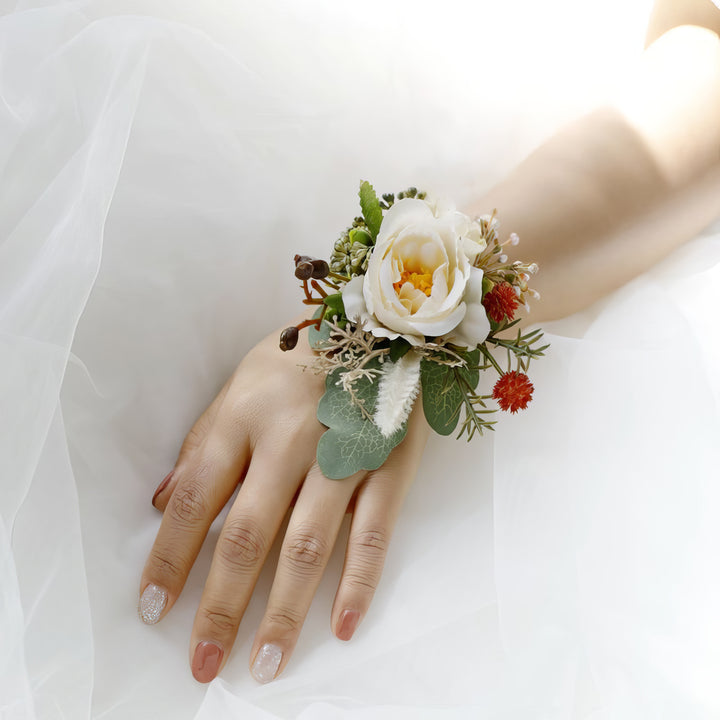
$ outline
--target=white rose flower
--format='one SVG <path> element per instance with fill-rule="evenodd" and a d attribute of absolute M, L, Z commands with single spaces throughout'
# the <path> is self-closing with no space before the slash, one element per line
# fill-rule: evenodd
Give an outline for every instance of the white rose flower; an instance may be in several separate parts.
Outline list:
<path fill-rule="evenodd" d="M 485 340 L 491 328 L 482 301 L 482 270 L 471 265 L 486 245 L 478 224 L 460 212 L 437 207 L 435 214 L 426 201 L 406 198 L 396 202 L 385 214 L 365 276 L 354 276 L 342 290 L 345 311 L 348 318 L 376 336 L 392 339 L 402 337 L 415 346 L 423 344 L 426 337 L 441 337 L 462 347 L 474 347 Z"/>

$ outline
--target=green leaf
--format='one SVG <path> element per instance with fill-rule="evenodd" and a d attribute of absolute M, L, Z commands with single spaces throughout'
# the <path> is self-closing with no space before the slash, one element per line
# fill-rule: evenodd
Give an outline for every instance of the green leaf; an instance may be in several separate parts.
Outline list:
<path fill-rule="evenodd" d="M 483 297 L 494 288 L 494 284 L 487 276 L 483 276 L 482 283 L 482 295 Z"/>
<path fill-rule="evenodd" d="M 362 228 L 354 228 L 349 231 L 348 236 L 351 244 L 358 243 L 369 247 L 373 245 L 373 239 L 369 232 Z"/>
<path fill-rule="evenodd" d="M 465 395 L 475 389 L 479 381 L 479 371 L 478 366 L 480 351 L 476 349 L 470 352 L 461 352 L 457 353 L 467 361 L 467 367 L 452 367 L 424 359 L 421 364 L 421 382 L 424 413 L 429 425 L 440 435 L 449 435 L 454 431 L 457 425 Z M 463 386 L 459 380 L 460 379 L 468 386 Z"/>
<path fill-rule="evenodd" d="M 450 435 L 455 429 L 459 419 L 463 396 L 462 390 L 455 380 L 455 376 L 452 367 L 439 364 L 427 359 L 422 359 L 420 372 L 422 393 L 423 408 L 426 419 L 431 428 L 441 435 Z"/>
<path fill-rule="evenodd" d="M 374 240 L 377 237 L 383 220 L 382 211 L 378 198 L 372 185 L 368 181 L 361 182 L 359 193 L 361 209 L 368 229 Z"/>
<path fill-rule="evenodd" d="M 343 301 L 341 293 L 336 293 L 329 295 L 323 299 L 323 303 L 327 306 L 328 310 L 325 316 L 331 319 L 335 317 L 341 319 L 345 317 L 345 313 Z"/>
<path fill-rule="evenodd" d="M 406 423 L 389 438 L 385 438 L 372 420 L 368 419 L 337 382 L 345 370 L 340 368 L 329 375 L 326 381 L 326 391 L 318 404 L 317 418 L 329 429 L 322 435 L 317 448 L 317 458 L 320 469 L 326 477 L 336 480 L 343 479 L 361 470 L 375 470 L 384 463 L 392 449 L 404 438 L 407 428 Z M 355 383 L 356 396 L 364 402 L 364 407 L 371 416 L 374 412 L 377 396 L 378 381 L 364 378 Z"/>
<path fill-rule="evenodd" d="M 326 342 L 330 339 L 330 327 L 326 321 L 321 322 L 319 330 L 312 326 L 308 327 L 308 342 L 311 348 L 317 350 Z M 315 319 L 320 317 L 324 309 L 325 308 L 319 307 L 313 316 Z"/>
<path fill-rule="evenodd" d="M 403 338 L 397 338 L 397 339 L 390 341 L 390 347 L 389 358 L 394 363 L 405 355 L 411 349 L 412 345 Z"/>
<path fill-rule="evenodd" d="M 478 367 L 481 353 L 479 348 L 476 348 L 470 352 L 458 353 L 467 361 L 467 366 L 462 368 L 455 368 L 456 372 L 466 381 L 472 390 L 475 390 L 479 381 L 479 369 Z"/>

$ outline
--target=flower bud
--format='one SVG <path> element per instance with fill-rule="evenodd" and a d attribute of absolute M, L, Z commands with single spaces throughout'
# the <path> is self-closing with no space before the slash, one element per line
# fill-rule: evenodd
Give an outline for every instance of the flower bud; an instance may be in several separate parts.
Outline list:
<path fill-rule="evenodd" d="M 312 262 L 313 258 L 311 256 L 296 254 L 294 257 L 294 261 L 296 266 L 301 263 L 304 262 Z"/>
<path fill-rule="evenodd" d="M 281 332 L 279 346 L 282 351 L 292 350 L 297 344 L 299 336 L 299 332 L 298 327 L 292 326 L 285 329 Z"/>
<path fill-rule="evenodd" d="M 314 271 L 314 267 L 312 263 L 308 261 L 304 261 L 296 264 L 295 274 L 296 278 L 302 280 L 306 280 L 310 279 L 313 275 Z"/>
<path fill-rule="evenodd" d="M 330 270 L 328 264 L 325 260 L 317 259 L 312 261 L 312 277 L 315 279 L 322 279 L 328 276 Z"/>

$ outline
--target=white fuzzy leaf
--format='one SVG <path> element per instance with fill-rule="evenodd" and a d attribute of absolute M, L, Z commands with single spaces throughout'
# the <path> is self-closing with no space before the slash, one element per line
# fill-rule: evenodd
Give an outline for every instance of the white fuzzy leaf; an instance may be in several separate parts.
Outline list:
<path fill-rule="evenodd" d="M 387 365 L 380 379 L 374 421 L 384 437 L 389 437 L 401 427 L 408 417 L 418 393 L 420 385 L 420 369 L 421 355 L 411 350 L 394 363 Z"/>

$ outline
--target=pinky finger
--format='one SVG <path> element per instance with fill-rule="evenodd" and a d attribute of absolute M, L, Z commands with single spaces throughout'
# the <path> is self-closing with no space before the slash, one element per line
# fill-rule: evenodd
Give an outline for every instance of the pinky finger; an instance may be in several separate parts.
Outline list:
<path fill-rule="evenodd" d="M 211 404 L 202 414 L 185 437 L 173 470 L 164 478 L 155 491 L 151 501 L 153 506 L 160 511 L 164 512 L 177 483 L 177 479 L 175 471 L 180 465 L 190 458 L 205 440 L 231 384 L 232 376 L 225 384 Z"/>
<path fill-rule="evenodd" d="M 334 633 L 340 640 L 349 641 L 368 610 L 381 577 L 391 536 L 402 504 L 415 475 L 424 439 L 422 431 L 419 444 L 416 437 L 398 447 L 379 470 L 373 472 L 358 489 L 356 497 L 343 570 L 333 608 L 331 622 Z"/>

